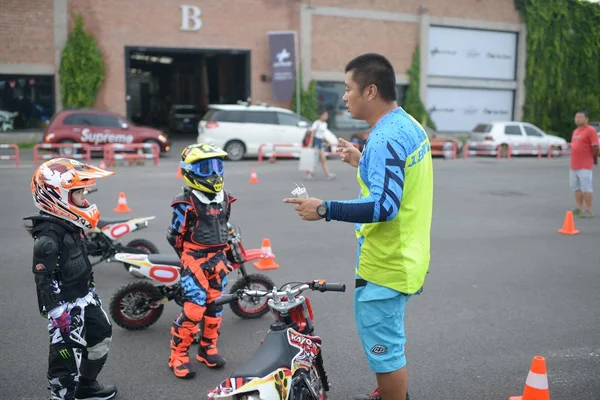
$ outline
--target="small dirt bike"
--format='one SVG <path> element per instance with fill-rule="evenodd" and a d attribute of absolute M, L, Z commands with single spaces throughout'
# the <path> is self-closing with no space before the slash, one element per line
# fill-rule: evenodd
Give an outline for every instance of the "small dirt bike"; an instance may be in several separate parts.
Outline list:
<path fill-rule="evenodd" d="M 151 279 L 132 282 L 123 286 L 114 293 L 110 301 L 109 311 L 114 322 L 121 327 L 128 330 L 139 330 L 147 328 L 156 322 L 163 312 L 164 303 L 172 301 L 183 307 L 184 294 L 180 281 L 180 258 L 175 255 L 155 254 L 157 255 L 119 253 L 115 255 L 116 259 L 129 265 L 129 272 L 136 277 Z M 228 258 L 233 270 L 237 270 L 241 278 L 236 281 L 231 288 L 230 292 L 236 292 L 244 288 L 251 288 L 269 290 L 274 287 L 274 282 L 266 276 L 261 274 L 247 274 L 245 263 L 253 260 L 274 258 L 273 254 L 265 252 L 261 249 L 245 250 L 241 242 L 241 235 L 238 230 L 230 226 Z M 230 306 L 234 314 L 243 319 L 254 319 L 259 318 L 268 313 L 269 309 L 266 301 L 258 297 L 248 297 L 235 302 L 231 302 Z M 149 280 L 159 281 L 162 285 L 155 285 Z"/>
<path fill-rule="evenodd" d="M 235 400 L 325 400 L 330 387 L 323 363 L 321 348 L 322 341 L 320 337 L 312 335 L 314 331 L 313 314 L 309 299 L 300 294 L 306 290 L 330 291 L 345 292 L 345 285 L 338 283 L 326 283 L 323 279 L 292 285 L 287 284 L 281 292 L 275 287 L 270 291 L 262 291 L 243 289 L 232 294 L 224 295 L 215 304 L 224 304 L 237 301 L 246 296 L 268 298 L 268 306 L 276 316 L 276 321 L 271 324 L 266 336 L 261 345 L 248 362 L 237 366 L 229 378 L 225 380 L 216 388 L 208 392 L 208 399 Z"/>
<path fill-rule="evenodd" d="M 86 232 L 86 243 L 88 254 L 90 261 L 93 266 L 105 261 L 112 262 L 116 253 L 128 253 L 155 254 L 159 253 L 158 248 L 150 241 L 143 239 L 135 239 L 124 245 L 119 242 L 121 238 L 130 233 L 147 227 L 149 221 L 155 218 L 155 216 L 138 218 L 109 220 L 100 219 L 97 226 L 91 229 Z M 86 190 L 86 194 L 96 192 L 97 188 Z M 128 271 L 129 266 L 124 264 L 125 269 Z"/>

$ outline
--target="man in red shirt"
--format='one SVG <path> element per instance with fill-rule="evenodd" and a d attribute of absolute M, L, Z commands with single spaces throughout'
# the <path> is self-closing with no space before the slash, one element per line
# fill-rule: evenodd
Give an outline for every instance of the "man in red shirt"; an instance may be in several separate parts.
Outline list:
<path fill-rule="evenodd" d="M 597 164 L 597 160 L 599 152 L 599 145 L 598 134 L 594 128 L 588 124 L 588 116 L 586 111 L 578 111 L 575 116 L 575 123 L 577 127 L 573 132 L 571 142 L 570 185 L 575 194 L 577 208 L 573 210 L 573 213 L 584 218 L 590 218 L 594 216 L 591 211 L 592 195 L 593 190 L 592 179 L 592 173 L 594 165 Z"/>

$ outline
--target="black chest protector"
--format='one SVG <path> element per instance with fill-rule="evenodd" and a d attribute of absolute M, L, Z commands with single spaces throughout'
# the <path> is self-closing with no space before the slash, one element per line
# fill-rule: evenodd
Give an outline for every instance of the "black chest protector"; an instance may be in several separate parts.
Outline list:
<path fill-rule="evenodd" d="M 31 218 L 34 224 L 32 234 L 34 237 L 42 234 L 47 235 L 59 240 L 60 248 L 57 264 L 52 277 L 58 284 L 60 291 L 60 298 L 64 301 L 72 301 L 87 294 L 93 279 L 92 266 L 88 258 L 84 233 L 81 229 L 69 225 L 56 218 L 43 216 L 42 218 L 36 217 Z"/>
<path fill-rule="evenodd" d="M 192 210 L 188 211 L 186 218 L 186 231 L 184 235 L 184 240 L 196 244 L 206 246 L 223 246 L 227 244 L 228 236 L 227 223 L 229 211 L 229 207 L 228 194 L 222 191 L 217 194 L 214 199 L 210 199 L 200 192 L 196 191 L 186 191 L 186 194 L 192 206 Z"/>

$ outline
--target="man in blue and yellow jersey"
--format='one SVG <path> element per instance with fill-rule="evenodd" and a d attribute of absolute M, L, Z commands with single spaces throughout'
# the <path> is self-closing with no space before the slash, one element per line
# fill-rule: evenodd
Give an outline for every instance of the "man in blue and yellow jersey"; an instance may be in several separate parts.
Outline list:
<path fill-rule="evenodd" d="M 420 124 L 397 104 L 396 95 L 395 72 L 389 61 L 379 54 L 364 54 L 349 62 L 346 69 L 344 102 L 353 118 L 368 122 L 372 129 L 362 153 L 345 140 L 340 140 L 343 161 L 358 168 L 357 179 L 362 191 L 359 199 L 340 201 L 324 201 L 315 198 L 301 199 L 284 199 L 284 202 L 297 204 L 296 210 L 302 219 L 312 221 L 321 219 L 354 222 L 358 243 L 354 308 L 357 330 L 371 370 L 376 373 L 379 388 L 364 399 L 407 400 L 407 374 L 404 347 L 406 340 L 404 326 L 405 305 L 410 296 L 421 292 L 430 263 L 430 232 L 433 203 L 433 168 L 428 137 Z"/>

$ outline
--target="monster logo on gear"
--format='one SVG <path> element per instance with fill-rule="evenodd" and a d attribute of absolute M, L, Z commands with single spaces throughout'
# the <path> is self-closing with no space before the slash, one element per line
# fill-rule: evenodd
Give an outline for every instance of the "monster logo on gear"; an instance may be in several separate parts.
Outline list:
<path fill-rule="evenodd" d="M 205 143 L 193 144 L 188 146 L 182 151 L 180 165 L 183 179 L 189 187 L 203 192 L 212 194 L 217 193 L 223 190 L 224 159 L 228 154 L 217 146 L 213 144 Z"/>

